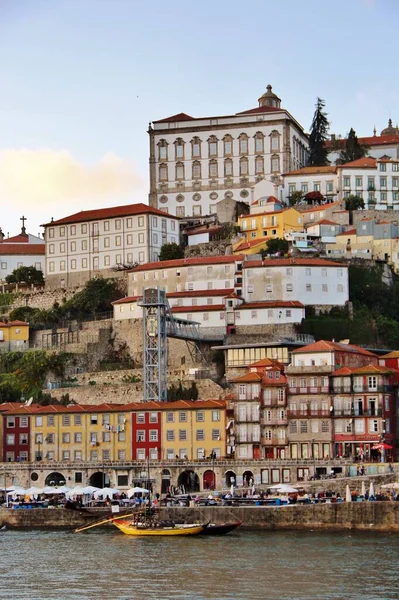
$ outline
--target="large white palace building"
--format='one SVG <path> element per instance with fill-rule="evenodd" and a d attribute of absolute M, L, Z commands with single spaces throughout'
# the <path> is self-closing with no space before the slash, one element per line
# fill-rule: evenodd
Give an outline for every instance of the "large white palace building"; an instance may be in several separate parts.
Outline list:
<path fill-rule="evenodd" d="M 281 101 L 268 84 L 267 90 L 258 100 L 259 106 L 231 115 L 197 118 L 181 113 L 154 122 L 149 126 L 150 148 L 150 184 L 149 205 L 179 217 L 198 216 L 214 213 L 216 203 L 226 198 L 232 198 L 238 201 L 250 202 L 250 187 L 263 178 L 279 183 L 282 174 L 306 166 L 308 153 L 308 139 L 302 127 L 287 110 L 281 107 Z"/>

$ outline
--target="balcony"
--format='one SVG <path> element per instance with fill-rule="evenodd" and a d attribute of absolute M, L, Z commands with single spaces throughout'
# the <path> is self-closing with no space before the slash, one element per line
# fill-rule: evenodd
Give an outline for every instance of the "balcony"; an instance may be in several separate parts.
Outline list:
<path fill-rule="evenodd" d="M 272 438 L 261 437 L 261 444 L 264 446 L 283 446 L 287 445 L 287 436 L 280 437 L 274 436 L 270 437 Z"/>
<path fill-rule="evenodd" d="M 260 443 L 261 439 L 260 434 L 254 434 L 250 432 L 249 433 L 242 435 L 240 433 L 236 433 L 235 438 L 236 443 Z"/>
<path fill-rule="evenodd" d="M 260 398 L 259 399 L 259 395 L 255 396 L 251 396 L 253 395 L 249 393 L 248 395 L 244 394 L 238 394 L 237 399 L 239 401 L 254 401 L 259 402 Z"/>
<path fill-rule="evenodd" d="M 290 385 L 289 390 L 290 394 L 326 394 L 330 393 L 330 390 L 328 385 L 326 386 L 319 386 L 291 387 Z"/>
<path fill-rule="evenodd" d="M 335 394 L 339 394 L 352 393 L 352 389 L 351 386 L 334 386 L 332 390 L 332 393 Z"/>
<path fill-rule="evenodd" d="M 262 418 L 261 420 L 261 424 L 267 426 L 276 426 L 281 425 L 279 426 L 284 426 L 288 424 L 288 419 L 287 417 L 281 418 L 276 417 L 272 417 L 271 419 Z"/>
<path fill-rule="evenodd" d="M 293 366 L 291 365 L 287 367 L 286 372 L 287 375 L 304 374 L 331 373 L 335 368 L 335 366 L 329 365 L 322 365 L 314 366 L 316 365 L 308 366 Z"/>
<path fill-rule="evenodd" d="M 259 415 L 248 415 L 244 417 L 245 416 L 239 415 L 241 416 L 234 416 L 234 422 L 238 424 L 251 423 L 255 423 L 259 424 L 260 423 L 260 419 Z"/>
<path fill-rule="evenodd" d="M 311 410 L 310 408 L 305 410 L 287 410 L 287 418 L 302 418 L 323 417 L 329 417 L 332 411 L 323 409 Z"/>
<path fill-rule="evenodd" d="M 336 410 L 332 411 L 332 416 L 337 417 L 382 417 L 382 408 L 378 408 L 376 409 L 369 409 L 360 411 L 352 409 L 348 409 Z"/>

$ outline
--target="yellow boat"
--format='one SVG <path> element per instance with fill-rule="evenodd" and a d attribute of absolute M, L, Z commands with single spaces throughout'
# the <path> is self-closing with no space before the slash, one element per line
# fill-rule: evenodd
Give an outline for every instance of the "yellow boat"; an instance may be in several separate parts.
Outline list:
<path fill-rule="evenodd" d="M 126 535 L 141 536 L 160 536 L 195 535 L 202 532 L 204 526 L 200 524 L 177 524 L 173 526 L 166 526 L 153 524 L 153 525 L 142 524 L 119 520 L 115 520 L 111 522 Z"/>

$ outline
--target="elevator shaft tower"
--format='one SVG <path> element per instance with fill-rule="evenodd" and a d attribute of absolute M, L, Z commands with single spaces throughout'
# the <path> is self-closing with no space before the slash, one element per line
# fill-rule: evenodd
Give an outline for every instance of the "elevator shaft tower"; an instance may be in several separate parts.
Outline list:
<path fill-rule="evenodd" d="M 167 341 L 166 330 L 167 316 L 169 309 L 165 291 L 158 288 L 144 289 L 142 298 L 139 302 L 143 310 L 143 367 L 144 401 L 167 401 Z"/>

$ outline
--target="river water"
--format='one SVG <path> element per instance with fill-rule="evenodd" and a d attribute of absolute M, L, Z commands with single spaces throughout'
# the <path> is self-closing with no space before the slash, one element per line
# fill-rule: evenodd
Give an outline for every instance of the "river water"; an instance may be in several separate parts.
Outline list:
<path fill-rule="evenodd" d="M 133 538 L 112 530 L 99 530 L 78 534 L 61 531 L 11 531 L 0 531 L 0 598 L 18 600 L 86 600 L 143 600 L 147 599 L 172 600 L 254 600 L 275 598 L 279 600 L 399 600 L 399 535 L 363 532 L 255 532 L 240 530 L 224 537 Z"/>

